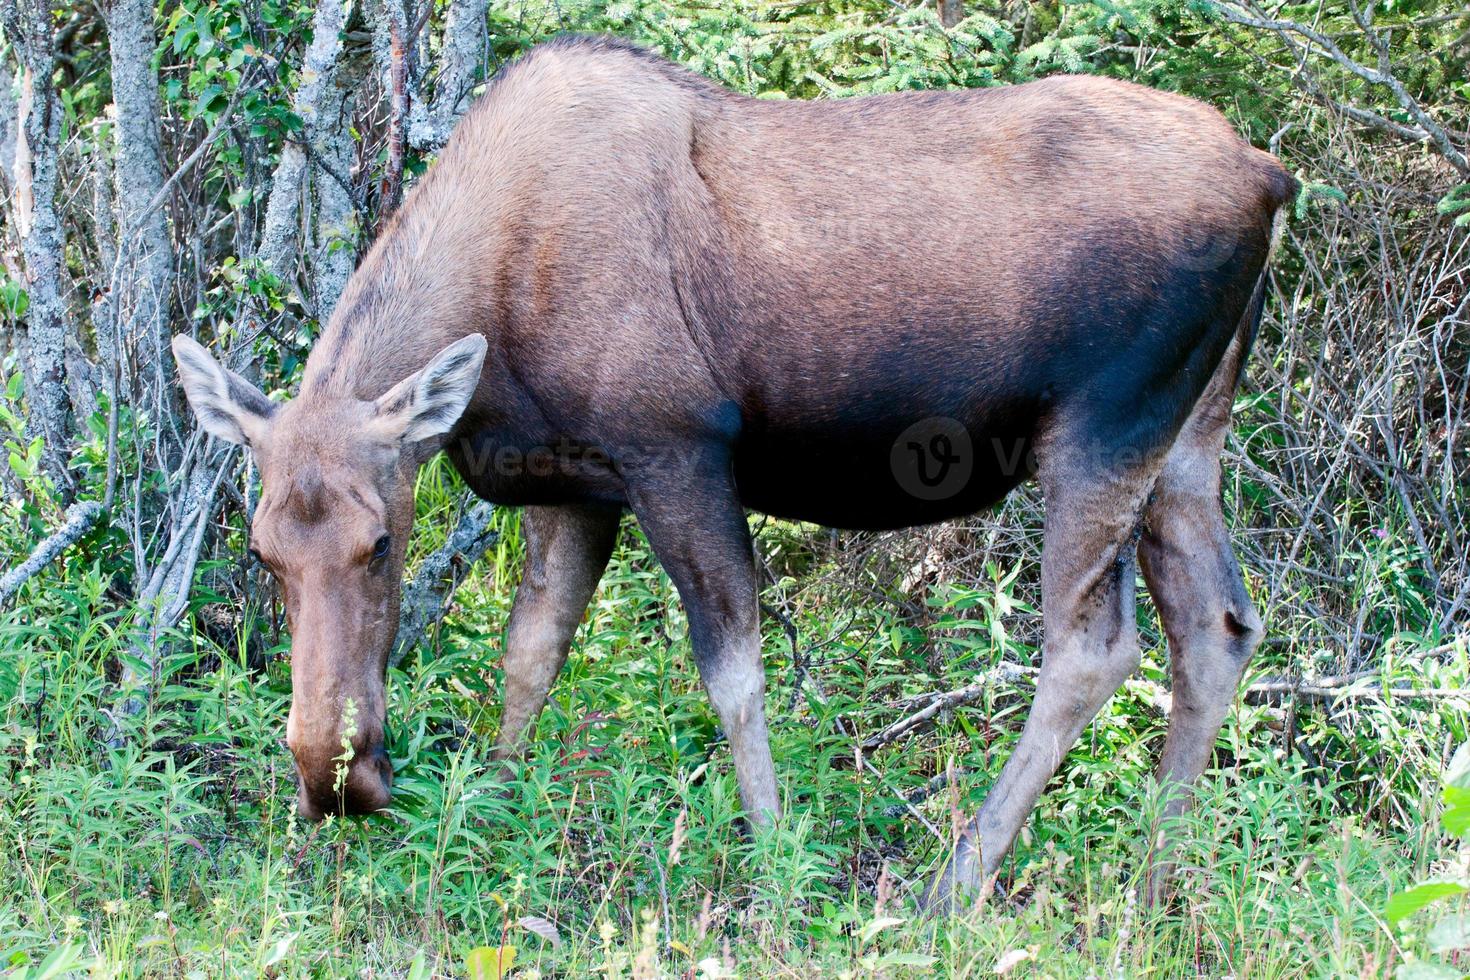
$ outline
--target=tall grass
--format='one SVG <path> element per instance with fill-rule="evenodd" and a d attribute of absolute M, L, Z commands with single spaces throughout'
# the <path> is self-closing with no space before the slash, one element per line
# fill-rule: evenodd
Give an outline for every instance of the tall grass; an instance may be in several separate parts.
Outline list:
<path fill-rule="evenodd" d="M 999 894 L 973 916 L 933 923 L 916 918 L 904 892 L 941 856 L 936 830 L 977 805 L 1019 732 L 1031 691 L 1021 681 L 856 764 L 854 741 L 901 715 L 903 695 L 958 685 L 996 664 L 1035 659 L 1010 625 L 1030 615 L 1009 593 L 1015 576 L 930 589 L 926 625 L 818 585 L 783 593 L 807 674 L 799 674 L 781 624 L 767 628 L 769 705 L 787 815 L 772 831 L 746 835 L 727 751 L 699 686 L 674 592 L 630 524 L 525 762 L 503 786 L 487 754 L 498 711 L 499 636 L 519 555 L 515 517 L 507 514 L 499 559 L 465 587 L 436 641 L 390 673 L 389 749 L 398 773 L 393 808 L 381 816 L 308 825 L 296 818 L 291 760 L 281 737 L 290 688 L 280 643 L 243 625 L 234 635 L 181 632 L 142 715 L 111 719 L 112 677 L 127 632 L 126 606 L 112 607 L 101 571 L 81 561 L 31 585 L 23 603 L 0 618 L 0 839 L 13 843 L 0 851 L 0 950 L 17 975 L 38 975 L 53 950 L 99 975 L 460 975 L 473 949 L 516 947 L 515 976 L 877 976 L 982 974 L 1002 966 L 1054 976 L 1377 975 L 1403 958 L 1380 913 L 1389 894 L 1427 872 L 1438 842 L 1426 822 L 1444 749 L 1464 736 L 1464 700 L 1356 697 L 1329 708 L 1242 704 L 1230 717 L 1196 811 L 1183 821 L 1177 894 L 1171 905 L 1148 910 L 1139 899 L 1161 812 L 1150 773 L 1162 731 L 1163 651 L 1152 632 L 1143 670 L 1104 708 L 1051 788 L 1008 864 Z M 429 470 L 420 493 L 425 549 L 455 491 L 444 471 Z M 1290 745 L 1306 735 L 1330 739 L 1337 768 L 1311 763 Z M 1468 669 L 1463 648 L 1420 683 L 1463 686 Z M 966 775 L 912 806 L 903 799 L 951 767 Z M 1407 653 L 1385 684 L 1419 669 Z M 101 738 L 115 721 L 123 727 L 118 749 Z M 787 530 L 768 528 L 768 551 Z"/>

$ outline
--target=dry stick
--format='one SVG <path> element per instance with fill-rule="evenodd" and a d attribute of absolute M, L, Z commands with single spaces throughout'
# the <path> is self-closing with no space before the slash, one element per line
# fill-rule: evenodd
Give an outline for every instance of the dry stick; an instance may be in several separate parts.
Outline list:
<path fill-rule="evenodd" d="M 151 695 L 158 668 L 157 648 L 165 631 L 180 619 L 187 608 L 194 573 L 214 511 L 220 484 L 230 469 L 235 447 L 227 447 L 222 458 L 202 455 L 195 458 L 179 503 L 186 509 L 174 528 L 164 555 L 155 565 L 149 580 L 136 599 L 137 605 L 146 612 L 145 622 L 132 641 L 132 659 L 125 662 L 119 684 L 123 697 L 114 710 L 103 712 L 110 720 L 104 740 L 110 748 L 119 748 L 125 743 L 121 719 L 141 714 Z M 196 443 L 196 452 L 207 455 L 209 447 Z M 134 663 L 143 665 L 144 671 L 137 670 Z"/>
<path fill-rule="evenodd" d="M 1250 685 L 1243 691 L 1247 702 L 1257 703 L 1285 695 L 1298 696 L 1307 700 L 1329 701 L 1344 698 L 1369 698 L 1381 696 L 1404 699 L 1470 698 L 1470 688 L 1415 688 L 1406 686 L 1382 687 L 1359 686 L 1378 677 L 1377 671 L 1363 671 L 1352 674 L 1324 677 L 1310 683 L 1282 677 L 1268 677 Z M 861 742 L 862 751 L 866 753 L 914 733 L 940 713 L 978 700 L 991 685 L 999 681 L 1013 684 L 1024 679 L 1033 680 L 1039 672 L 1037 668 L 1005 663 L 988 671 L 978 680 L 955 690 L 917 696 L 899 703 L 906 704 L 923 702 L 924 706 Z M 1461 640 L 1456 640 L 1424 652 L 1427 658 L 1451 651 Z"/>
<path fill-rule="evenodd" d="M 405 123 L 407 114 L 406 57 L 402 9 L 396 0 L 386 0 L 384 14 L 388 19 L 389 41 L 389 70 L 390 110 L 386 169 L 380 206 L 379 229 L 385 226 L 386 221 L 396 210 L 400 201 L 405 160 Z"/>
<path fill-rule="evenodd" d="M 103 513 L 103 506 L 94 499 L 73 503 L 65 511 L 66 520 L 61 529 L 40 542 L 27 559 L 6 572 L 0 579 L 0 604 L 8 602 L 24 583 L 57 557 L 67 548 L 87 533 Z"/>
<path fill-rule="evenodd" d="M 1305 700 L 1330 702 L 1342 699 L 1384 697 L 1391 699 L 1435 699 L 1464 698 L 1470 701 L 1470 688 L 1417 688 L 1402 686 L 1383 688 L 1375 686 L 1356 688 L 1331 685 L 1306 684 L 1287 680 L 1273 680 L 1254 683 L 1245 690 L 1246 702 L 1253 704 L 1270 703 L 1274 698 L 1295 697 Z"/>

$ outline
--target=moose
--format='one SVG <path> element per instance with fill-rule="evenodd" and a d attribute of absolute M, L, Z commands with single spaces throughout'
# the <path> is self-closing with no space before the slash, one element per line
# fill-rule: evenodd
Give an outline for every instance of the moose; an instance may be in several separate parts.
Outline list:
<path fill-rule="evenodd" d="M 280 582 L 291 635 L 292 696 L 286 734 L 298 771 L 301 815 L 372 812 L 389 804 L 392 770 L 383 745 L 385 667 L 396 628 L 416 469 L 442 450 L 480 498 L 524 509 L 525 567 L 504 637 L 504 707 L 494 755 L 513 758 L 541 710 L 612 551 L 623 511 L 633 513 L 686 608 L 694 662 L 729 744 L 744 813 L 759 827 L 780 814 L 765 713 L 757 580 L 746 510 L 845 529 L 897 529 L 976 513 L 1034 477 L 1047 505 L 1041 566 L 1044 643 L 1035 699 L 1014 753 L 926 891 L 929 903 L 960 902 L 993 876 L 1050 778 L 1094 714 L 1139 664 L 1134 578 L 1140 566 L 1170 644 L 1173 705 L 1158 770 L 1181 811 L 1264 629 L 1245 587 L 1221 511 L 1220 461 L 1233 399 L 1260 320 L 1275 226 L 1297 183 L 1273 157 L 1243 141 L 1217 111 L 1190 99 L 1100 77 L 1061 76 L 1009 87 L 774 103 L 737 94 L 632 44 L 569 36 L 537 46 L 498 72 L 364 257 L 309 356 L 297 397 L 279 405 L 182 334 L 172 344 L 186 397 L 205 431 L 253 451 L 263 486 L 250 534 L 254 554 Z M 344 706 L 356 709 L 351 761 L 340 779 Z"/>

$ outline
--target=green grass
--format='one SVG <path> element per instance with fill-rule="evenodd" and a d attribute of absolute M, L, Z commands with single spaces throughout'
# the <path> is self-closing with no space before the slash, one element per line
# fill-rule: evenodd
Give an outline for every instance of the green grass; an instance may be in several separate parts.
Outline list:
<path fill-rule="evenodd" d="M 282 736 L 290 685 L 281 644 L 248 634 L 262 625 L 236 616 L 234 632 L 191 627 L 178 634 L 144 715 L 126 723 L 121 749 L 104 744 L 129 617 L 108 594 L 104 573 L 79 561 L 36 581 L 0 623 L 0 959 L 22 977 L 72 965 L 100 976 L 461 976 L 475 947 L 516 946 L 513 976 L 983 976 L 1010 960 L 1014 976 L 1377 976 L 1394 969 L 1416 937 L 1391 931 L 1381 916 L 1388 895 L 1427 873 L 1440 848 L 1432 817 L 1445 752 L 1466 733 L 1463 701 L 1358 698 L 1330 710 L 1239 705 L 1230 717 L 1196 811 L 1182 822 L 1177 898 L 1165 908 L 1148 910 L 1138 901 L 1160 810 L 1150 774 L 1163 729 L 1164 650 L 1145 618 L 1145 668 L 1108 704 L 1053 782 L 1003 875 L 1004 894 L 970 916 L 932 923 L 916 917 L 905 893 L 942 855 L 930 830 L 977 806 L 1019 733 L 1031 691 L 1011 686 L 854 765 L 854 739 L 900 717 L 900 695 L 957 686 L 1003 658 L 1029 663 L 1036 656 L 1007 625 L 1026 618 L 1004 578 L 931 590 L 928 622 L 919 625 L 822 579 L 783 595 L 819 683 L 794 691 L 790 645 L 779 623 L 766 623 L 769 705 L 786 817 L 753 839 L 743 832 L 730 760 L 693 670 L 681 613 L 669 584 L 630 525 L 542 721 L 529 760 L 504 787 L 487 755 L 498 712 L 499 639 L 519 558 L 515 514 L 505 514 L 503 539 L 432 644 L 390 674 L 390 749 L 398 775 L 393 809 L 385 815 L 306 826 L 294 816 L 292 764 Z M 1464 652 L 1427 672 L 1407 642 L 1389 675 L 1441 688 L 1465 683 Z M 436 469 L 426 476 L 417 550 L 435 545 L 453 495 Z M 969 772 L 955 784 L 906 812 L 900 797 L 951 766 Z M 1317 759 L 1282 751 L 1287 724 Z"/>

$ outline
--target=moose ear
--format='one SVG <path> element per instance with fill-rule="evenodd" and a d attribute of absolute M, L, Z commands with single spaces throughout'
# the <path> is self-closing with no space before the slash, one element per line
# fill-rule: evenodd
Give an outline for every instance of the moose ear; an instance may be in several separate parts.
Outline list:
<path fill-rule="evenodd" d="M 451 344 L 434 357 L 423 369 L 400 382 L 376 401 L 377 429 L 388 438 L 406 443 L 414 443 L 446 434 L 465 411 L 477 388 L 487 348 L 485 337 L 475 332 Z"/>
<path fill-rule="evenodd" d="M 179 370 L 179 377 L 190 405 L 203 428 L 212 435 L 226 441 L 259 449 L 267 435 L 275 406 L 262 392 L 243 378 L 220 365 L 204 347 L 188 336 L 180 334 L 173 337 L 172 348 Z"/>

